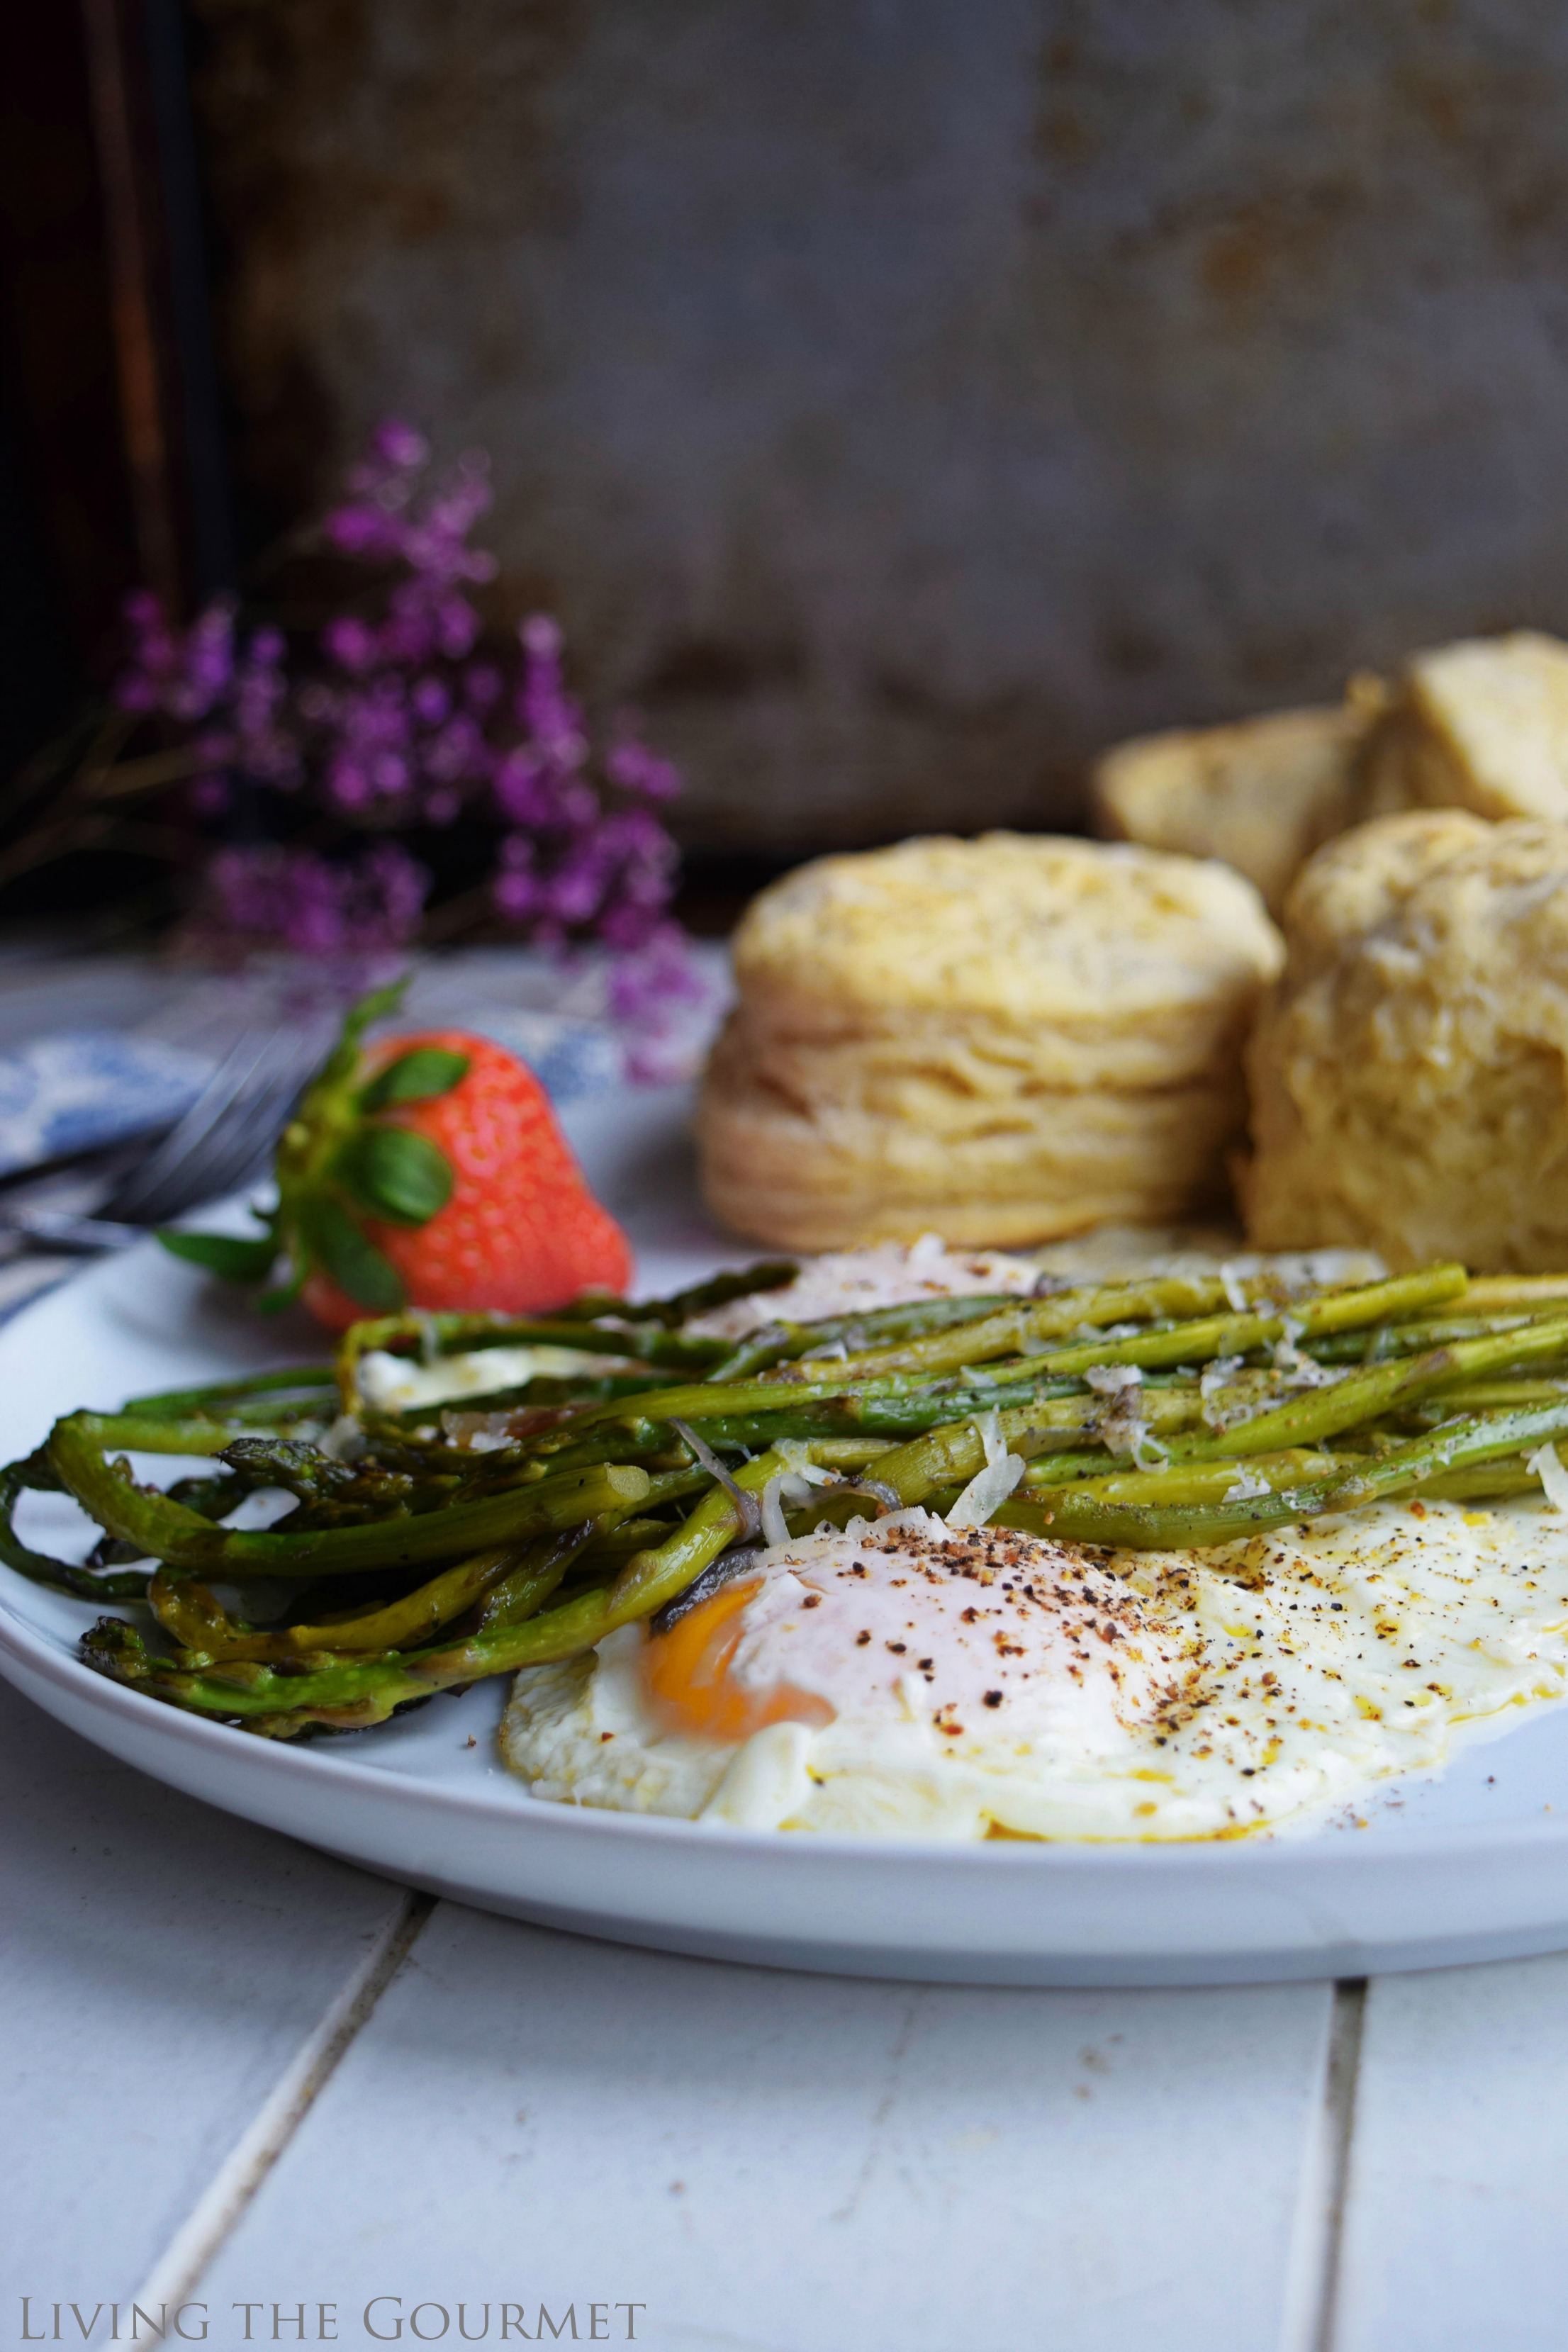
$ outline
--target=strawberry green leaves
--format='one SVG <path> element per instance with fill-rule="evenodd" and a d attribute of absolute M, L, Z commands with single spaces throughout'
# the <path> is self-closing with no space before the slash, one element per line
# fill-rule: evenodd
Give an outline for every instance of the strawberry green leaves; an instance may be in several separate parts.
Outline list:
<path fill-rule="evenodd" d="M 361 1111 L 373 1113 L 404 1104 L 431 1099 L 447 1093 L 467 1076 L 470 1066 L 470 1056 L 432 1047 L 417 1047 L 386 1065 L 359 1096 Z"/>
<path fill-rule="evenodd" d="M 424 1136 L 405 1129 L 366 1125 L 353 1135 L 338 1157 L 334 1171 L 354 1197 L 372 1213 L 401 1224 L 417 1226 L 427 1223 L 449 1200 L 453 1188 L 452 1170 L 442 1151 Z"/>
<path fill-rule="evenodd" d="M 300 1205 L 298 1240 L 303 1252 L 351 1298 L 372 1314 L 395 1313 L 405 1303 L 404 1285 L 388 1258 L 370 1242 L 351 1213 L 329 1192 L 308 1195 Z"/>
<path fill-rule="evenodd" d="M 360 997 L 346 1012 L 338 1040 L 308 1092 L 307 1098 L 323 1089 L 333 1090 L 349 1085 L 358 1073 L 364 1034 L 371 1025 L 399 1010 L 411 976 L 405 974 L 396 981 Z"/>
<path fill-rule="evenodd" d="M 377 1022 L 388 1017 L 400 1009 L 413 975 L 405 972 L 395 980 L 362 996 L 347 1011 L 333 1057 L 334 1061 L 348 1050 L 358 1048 L 366 1031 Z"/>
<path fill-rule="evenodd" d="M 436 1143 L 386 1114 L 447 1095 L 468 1076 L 470 1056 L 431 1045 L 413 1045 L 366 1076 L 363 1040 L 368 1027 L 396 1012 L 405 992 L 405 979 L 363 996 L 348 1011 L 338 1042 L 305 1093 L 280 1140 L 277 1156 L 278 1203 L 262 1232 L 252 1237 L 169 1232 L 159 1236 L 170 1252 L 226 1279 L 257 1285 L 267 1280 L 280 1255 L 287 1261 L 287 1278 L 259 1300 L 268 1309 L 296 1299 L 312 1275 L 321 1274 L 359 1307 L 372 1314 L 396 1313 L 405 1303 L 405 1284 L 392 1262 L 365 1229 L 367 1221 L 412 1229 L 425 1225 L 447 1205 L 455 1185 L 452 1168 Z"/>
<path fill-rule="evenodd" d="M 254 1237 L 184 1232 L 173 1229 L 159 1229 L 156 1237 L 169 1253 L 232 1282 L 265 1281 L 279 1253 L 276 1234 L 269 1223 L 264 1234 Z"/>

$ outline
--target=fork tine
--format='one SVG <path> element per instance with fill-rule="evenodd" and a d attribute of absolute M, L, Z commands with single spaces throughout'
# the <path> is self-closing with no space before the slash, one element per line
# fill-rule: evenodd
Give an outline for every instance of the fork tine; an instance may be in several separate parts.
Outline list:
<path fill-rule="evenodd" d="M 233 1190 L 255 1169 L 284 1122 L 293 1100 L 319 1055 L 319 1040 L 309 1032 L 273 1031 L 258 1038 L 250 1033 L 226 1060 L 224 1084 L 214 1084 L 214 1101 L 199 1101 L 187 1137 L 175 1130 L 164 1147 L 130 1178 L 100 1213 L 102 1217 L 145 1224 L 162 1223 L 189 1207 Z"/>
<path fill-rule="evenodd" d="M 237 1097 L 226 1116 L 211 1128 L 194 1150 L 141 1199 L 132 1213 L 135 1223 L 162 1223 L 188 1208 L 237 1190 L 260 1170 L 318 1056 L 313 1045 L 298 1037 L 280 1038 L 265 1058 L 269 1066 L 258 1071 L 255 1083 Z"/>
<path fill-rule="evenodd" d="M 239 1096 L 268 1044 L 266 1034 L 251 1030 L 244 1031 L 219 1063 L 190 1109 L 148 1157 L 122 1178 L 99 1213 L 107 1219 L 124 1220 L 138 1218 L 144 1200 L 155 1195 L 160 1184 L 195 1151 Z"/>
<path fill-rule="evenodd" d="M 243 1119 L 226 1123 L 210 1149 L 199 1150 L 184 1165 L 170 1172 L 156 1192 L 145 1197 L 137 1209 L 134 1222 L 159 1225 L 205 1201 L 219 1198 L 240 1188 L 264 1162 L 268 1144 L 275 1139 L 286 1115 L 287 1098 L 267 1094 L 246 1104 Z"/>
<path fill-rule="evenodd" d="M 161 1216 L 172 1214 L 202 1200 L 218 1198 L 239 1189 L 266 1165 L 269 1153 L 289 1115 L 300 1087 L 302 1074 L 291 1069 L 248 1101 L 213 1139 L 211 1148 L 182 1173 L 184 1181 L 177 1188 L 184 1196 L 177 1205 L 160 1212 Z"/>

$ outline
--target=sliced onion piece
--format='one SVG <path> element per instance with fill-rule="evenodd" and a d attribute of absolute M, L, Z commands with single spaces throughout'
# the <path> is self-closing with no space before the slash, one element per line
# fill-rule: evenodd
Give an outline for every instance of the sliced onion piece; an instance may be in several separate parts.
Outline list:
<path fill-rule="evenodd" d="M 736 1506 L 740 1516 L 737 1542 L 745 1543 L 761 1532 L 763 1524 L 762 1513 L 755 1495 L 741 1489 L 731 1475 L 712 1450 L 686 1422 L 672 1418 L 670 1423 L 701 1465 L 723 1487 Z"/>

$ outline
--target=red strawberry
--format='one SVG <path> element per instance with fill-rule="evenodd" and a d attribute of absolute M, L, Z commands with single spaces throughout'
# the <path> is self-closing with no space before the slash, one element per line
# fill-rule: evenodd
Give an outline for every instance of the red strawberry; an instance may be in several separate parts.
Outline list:
<path fill-rule="evenodd" d="M 590 1287 L 623 1291 L 632 1275 L 632 1252 L 621 1229 L 588 1192 L 542 1088 L 526 1066 L 489 1040 L 456 1030 L 397 1036 L 361 1051 L 363 1028 L 391 1007 L 384 991 L 353 1009 L 340 1044 L 304 1097 L 278 1151 L 279 1206 L 265 1234 L 253 1242 L 190 1234 L 164 1235 L 168 1246 L 220 1272 L 253 1279 L 268 1273 L 279 1249 L 289 1256 L 293 1277 L 277 1299 L 300 1293 L 321 1320 L 334 1328 L 403 1307 L 523 1314 L 559 1307 Z"/>
<path fill-rule="evenodd" d="M 361 1229 L 400 1276 L 409 1303 L 426 1308 L 523 1314 L 560 1307 L 590 1287 L 623 1291 L 632 1274 L 631 1250 L 621 1229 L 589 1192 L 538 1079 L 516 1058 L 488 1040 L 455 1030 L 386 1040 L 367 1057 L 367 1078 L 418 1051 L 466 1058 L 468 1073 L 446 1094 L 386 1110 L 377 1123 L 424 1137 L 445 1159 L 454 1176 L 450 1197 L 426 1222 L 415 1225 L 367 1218 Z M 331 1328 L 343 1328 L 366 1311 L 319 1272 L 306 1283 L 305 1300 Z"/>

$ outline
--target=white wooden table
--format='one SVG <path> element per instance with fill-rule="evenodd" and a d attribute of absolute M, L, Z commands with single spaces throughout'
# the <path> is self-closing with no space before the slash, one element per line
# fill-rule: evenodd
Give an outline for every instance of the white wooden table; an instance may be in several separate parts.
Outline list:
<path fill-rule="evenodd" d="M 54 2342 L 109 2341 L 157 2343 L 156 2321 L 217 2347 L 274 2342 L 628 2340 L 674 2352 L 1355 2352 L 1561 2347 L 1568 2336 L 1568 1958 L 1374 1982 L 1159 1993 L 972 1990 L 794 1976 L 618 1949 L 429 1902 L 170 1792 L 82 1744 L 0 1685 L 0 2343 Z"/>

